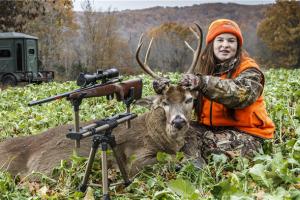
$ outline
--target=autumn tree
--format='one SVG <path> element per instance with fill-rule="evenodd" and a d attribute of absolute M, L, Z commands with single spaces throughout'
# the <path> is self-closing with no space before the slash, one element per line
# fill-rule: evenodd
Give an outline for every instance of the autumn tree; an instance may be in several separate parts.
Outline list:
<path fill-rule="evenodd" d="M 84 58 L 83 62 L 87 67 L 88 71 L 94 72 L 98 69 L 106 69 L 115 66 L 120 69 L 128 68 L 131 55 L 128 49 L 128 45 L 126 41 L 119 35 L 118 30 L 118 22 L 114 12 L 110 11 L 110 9 L 104 12 L 99 12 L 93 9 L 91 2 L 87 0 L 82 6 L 84 11 L 81 17 L 81 43 L 79 47 L 77 47 L 81 49 L 81 53 L 80 57 Z"/>
<path fill-rule="evenodd" d="M 284 67 L 300 67 L 300 3 L 296 1 L 288 1 L 278 0 L 274 5 L 267 9 L 265 18 L 260 24 L 258 28 L 258 34 L 262 41 L 269 47 L 272 52 L 273 61 L 277 66 Z"/>
<path fill-rule="evenodd" d="M 40 58 L 45 68 L 53 70 L 56 72 L 56 77 L 59 79 L 67 80 L 65 79 L 73 78 L 71 74 L 74 70 L 72 66 L 76 60 L 77 56 L 76 54 L 74 42 L 77 35 L 76 31 L 78 26 L 76 25 L 73 9 L 73 5 L 72 0 L 62 0 L 58 1 L 45 1 L 44 5 L 45 9 L 45 14 L 39 16 L 28 24 L 27 32 L 39 37 L 39 42 Z"/>
<path fill-rule="evenodd" d="M 44 14 L 45 12 L 44 2 L 43 1 L 39 1 L 25 0 L 20 1 L 2 0 L 0 4 L 0 32 L 13 32 L 11 31 L 19 32 L 23 32 L 25 31 L 29 21 L 33 20 L 39 16 Z"/>

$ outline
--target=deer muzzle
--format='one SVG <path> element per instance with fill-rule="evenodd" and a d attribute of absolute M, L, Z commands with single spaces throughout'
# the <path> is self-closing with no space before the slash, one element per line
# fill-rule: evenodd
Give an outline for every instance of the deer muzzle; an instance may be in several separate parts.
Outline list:
<path fill-rule="evenodd" d="M 179 115 L 178 115 L 172 120 L 171 125 L 177 129 L 180 130 L 185 126 L 187 125 L 187 123 L 186 119 L 183 118 Z"/>

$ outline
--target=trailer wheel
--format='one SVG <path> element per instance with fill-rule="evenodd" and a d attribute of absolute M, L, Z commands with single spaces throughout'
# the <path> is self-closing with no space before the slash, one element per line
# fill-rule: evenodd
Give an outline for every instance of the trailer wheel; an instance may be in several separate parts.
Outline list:
<path fill-rule="evenodd" d="M 17 84 L 17 78 L 16 80 L 15 76 L 11 75 L 5 75 L 2 79 L 2 85 L 7 86 L 16 86 Z"/>

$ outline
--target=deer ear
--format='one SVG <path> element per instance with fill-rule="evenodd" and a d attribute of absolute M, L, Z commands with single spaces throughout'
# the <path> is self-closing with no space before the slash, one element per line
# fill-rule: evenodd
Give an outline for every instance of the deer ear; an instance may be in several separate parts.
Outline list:
<path fill-rule="evenodd" d="M 150 96 L 142 98 L 136 101 L 135 100 L 135 105 L 137 105 L 145 107 L 149 109 L 150 109 L 153 104 L 154 100 L 158 97 L 155 95 L 151 96 Z"/>

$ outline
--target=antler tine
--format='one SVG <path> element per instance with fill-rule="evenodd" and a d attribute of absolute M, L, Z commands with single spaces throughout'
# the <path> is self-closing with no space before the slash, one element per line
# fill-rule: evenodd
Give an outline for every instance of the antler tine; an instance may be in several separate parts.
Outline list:
<path fill-rule="evenodd" d="M 203 32 L 199 24 L 195 23 L 194 24 L 196 27 L 196 32 L 193 28 L 189 27 L 190 29 L 197 39 L 197 47 L 195 51 L 185 40 L 186 47 L 187 46 L 193 53 L 193 60 L 191 65 L 187 71 L 186 73 L 193 73 L 194 70 L 196 66 L 197 62 L 199 59 L 201 51 L 203 38 Z"/>
<path fill-rule="evenodd" d="M 150 53 L 151 48 L 153 40 L 153 37 L 152 37 L 149 44 L 147 51 L 145 56 L 144 63 L 146 63 L 148 59 L 148 57 Z"/>
<path fill-rule="evenodd" d="M 145 57 L 144 63 L 140 60 L 139 56 L 140 50 L 142 46 L 143 42 L 142 40 L 143 38 L 143 34 L 142 34 L 139 41 L 137 50 L 136 51 L 136 59 L 141 68 L 148 74 L 153 78 L 156 79 L 160 79 L 161 77 L 154 73 L 151 69 L 147 64 L 147 61 L 150 51 L 153 39 L 153 37 L 151 40 L 148 47 Z"/>

